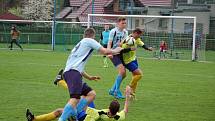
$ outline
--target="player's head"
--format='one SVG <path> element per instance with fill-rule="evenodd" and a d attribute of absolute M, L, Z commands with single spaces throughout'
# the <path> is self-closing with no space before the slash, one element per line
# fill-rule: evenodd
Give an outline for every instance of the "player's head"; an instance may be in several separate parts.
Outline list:
<path fill-rule="evenodd" d="M 127 21 L 126 23 L 126 18 L 124 17 L 119 17 L 117 20 L 117 25 L 119 28 L 120 29 L 125 29 L 126 27 Z"/>
<path fill-rule="evenodd" d="M 85 28 L 84 34 L 84 38 L 95 38 L 95 33 L 96 33 L 94 29 L 92 28 L 87 28 L 86 30 Z"/>
<path fill-rule="evenodd" d="M 133 29 L 132 35 L 135 39 L 139 38 L 143 33 L 143 31 L 141 29 L 137 28 L 134 30 Z"/>
<path fill-rule="evenodd" d="M 116 115 L 116 114 L 119 110 L 120 109 L 120 105 L 118 101 L 117 100 L 113 100 L 110 104 L 109 106 L 109 110 L 112 115 Z"/>
<path fill-rule="evenodd" d="M 109 30 L 109 26 L 110 25 L 106 24 L 104 26 L 105 31 Z"/>

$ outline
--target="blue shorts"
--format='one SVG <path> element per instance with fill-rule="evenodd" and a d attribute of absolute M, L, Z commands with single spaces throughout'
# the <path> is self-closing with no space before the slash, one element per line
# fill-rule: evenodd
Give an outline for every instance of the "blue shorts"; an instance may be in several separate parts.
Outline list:
<path fill-rule="evenodd" d="M 90 88 L 87 84 L 82 81 L 82 76 L 79 71 L 73 70 L 72 69 L 68 71 L 63 74 L 65 80 L 67 84 L 70 96 L 70 98 L 72 98 L 81 99 L 79 98 L 83 95 L 86 96 L 91 90 L 92 92 L 92 88 Z"/>
<path fill-rule="evenodd" d="M 138 69 L 138 64 L 137 60 L 135 60 L 129 63 L 124 65 L 126 69 L 127 69 L 131 72 L 136 71 L 134 70 Z"/>
<path fill-rule="evenodd" d="M 113 55 L 113 58 L 111 60 L 115 67 L 116 67 L 121 64 L 122 64 L 122 62 L 120 58 L 120 55 Z"/>

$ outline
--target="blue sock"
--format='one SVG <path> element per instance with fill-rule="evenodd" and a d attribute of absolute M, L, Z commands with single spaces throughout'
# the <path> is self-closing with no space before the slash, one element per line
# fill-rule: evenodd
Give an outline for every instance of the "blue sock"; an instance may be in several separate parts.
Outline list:
<path fill-rule="evenodd" d="M 113 86 L 112 85 L 111 91 L 115 91 L 113 92 L 117 91 L 120 86 L 122 80 L 122 76 L 120 75 L 118 75 Z"/>
<path fill-rule="evenodd" d="M 95 108 L 95 106 L 94 102 L 91 102 L 88 106 L 88 107 Z"/>
<path fill-rule="evenodd" d="M 67 121 L 68 118 L 72 116 L 72 117 L 76 117 L 77 115 L 77 110 L 68 103 L 67 103 L 64 108 L 63 112 L 60 117 L 58 121 Z"/>
<path fill-rule="evenodd" d="M 77 118 L 78 120 L 83 118 L 86 114 L 85 110 L 84 110 L 79 113 L 78 114 Z M 94 102 L 91 102 L 88 106 L 88 107 L 95 108 L 95 106 Z"/>
<path fill-rule="evenodd" d="M 87 104 L 88 102 L 89 101 L 84 98 L 82 98 L 77 105 L 77 113 L 80 113 L 84 108 Z"/>
<path fill-rule="evenodd" d="M 117 91 L 121 88 L 120 87 L 122 80 L 122 76 L 120 75 L 118 75 L 115 81 L 115 85 L 116 85 L 115 91 Z"/>

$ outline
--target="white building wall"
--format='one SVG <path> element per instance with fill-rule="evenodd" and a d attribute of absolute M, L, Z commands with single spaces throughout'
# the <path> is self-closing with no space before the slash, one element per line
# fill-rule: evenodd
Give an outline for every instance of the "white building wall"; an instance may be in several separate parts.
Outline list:
<path fill-rule="evenodd" d="M 196 16 L 197 18 L 197 23 L 199 23 L 203 25 L 203 32 L 204 34 L 208 34 L 209 32 L 209 28 L 210 16 L 210 12 L 184 12 L 182 13 L 175 13 L 176 16 Z M 193 23 L 193 20 L 189 19 L 191 20 L 186 19 L 182 19 L 180 20 L 176 20 L 178 21 L 175 25 L 176 28 L 180 30 L 184 30 L 184 23 Z"/>

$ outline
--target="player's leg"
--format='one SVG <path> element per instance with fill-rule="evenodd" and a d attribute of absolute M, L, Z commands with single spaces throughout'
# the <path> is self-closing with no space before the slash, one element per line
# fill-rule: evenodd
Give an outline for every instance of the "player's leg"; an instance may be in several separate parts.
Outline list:
<path fill-rule="evenodd" d="M 142 72 L 138 67 L 138 63 L 136 59 L 135 61 L 133 61 L 125 65 L 126 68 L 131 72 L 132 72 L 132 79 L 130 83 L 130 86 L 132 90 L 132 94 L 135 95 L 136 89 L 138 82 L 142 77 Z"/>
<path fill-rule="evenodd" d="M 19 41 L 15 41 L 15 44 L 22 50 L 23 50 L 22 46 L 17 42 Z"/>
<path fill-rule="evenodd" d="M 105 56 L 103 56 L 103 67 L 106 68 L 108 67 L 107 57 Z"/>
<path fill-rule="evenodd" d="M 65 72 L 63 76 L 64 76 L 64 80 L 65 79 L 68 86 L 70 97 L 70 99 L 66 105 L 65 104 L 64 110 L 58 121 L 65 121 L 70 117 L 76 118 L 77 116 L 77 105 L 79 102 L 81 96 L 82 90 L 82 76 L 79 71 L 74 70 L 70 70 L 66 72 Z"/>
<path fill-rule="evenodd" d="M 96 96 L 96 92 L 90 87 L 85 83 L 83 83 L 82 93 L 81 93 L 83 96 L 77 106 L 77 112 L 78 114 L 84 110 L 86 106 L 92 102 L 94 101 L 92 100 L 94 100 Z M 91 106 L 94 106 L 92 103 Z"/>
<path fill-rule="evenodd" d="M 108 67 L 107 56 L 103 56 L 103 67 L 107 68 Z M 107 48 L 107 44 L 104 44 L 103 47 L 106 48 Z"/>
<path fill-rule="evenodd" d="M 115 82 L 111 89 L 109 90 L 109 94 L 115 96 L 117 98 L 125 98 L 122 94 L 120 90 L 120 86 L 122 81 L 126 76 L 126 72 L 125 68 L 122 63 L 120 57 L 117 55 L 113 56 L 113 60 L 112 58 L 111 60 L 115 67 L 117 67 L 118 73 L 118 74 L 116 78 Z"/>
<path fill-rule="evenodd" d="M 137 86 L 138 82 L 142 77 L 142 71 L 140 69 L 136 69 L 136 70 L 132 72 L 132 79 L 130 83 L 130 87 L 131 87 L 134 94 L 136 91 Z"/>
<path fill-rule="evenodd" d="M 12 39 L 10 45 L 10 50 L 14 49 L 13 48 L 14 39 Z M 15 41 L 16 41 L 16 40 L 15 39 Z"/>
<path fill-rule="evenodd" d="M 62 108 L 58 108 L 60 109 L 56 109 L 55 111 L 49 113 L 36 116 L 35 116 L 31 113 L 29 109 L 27 109 L 26 113 L 26 117 L 28 121 L 50 121 L 55 119 L 60 116 L 63 110 Z"/>

